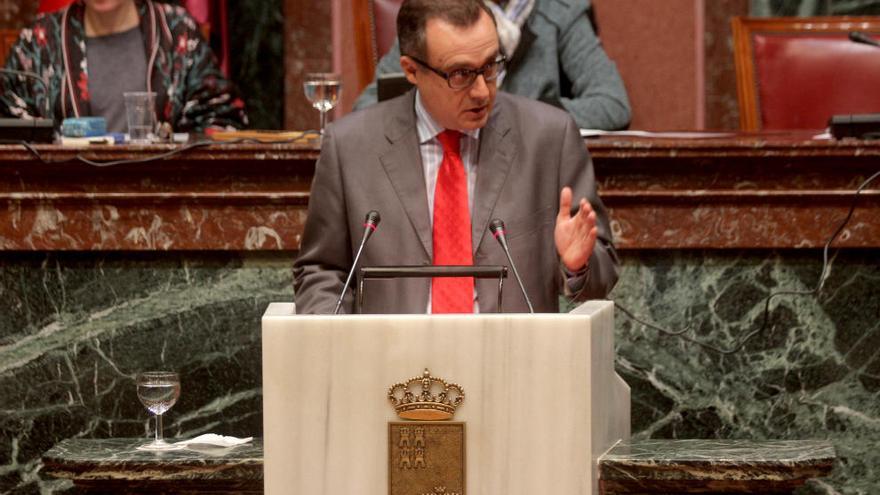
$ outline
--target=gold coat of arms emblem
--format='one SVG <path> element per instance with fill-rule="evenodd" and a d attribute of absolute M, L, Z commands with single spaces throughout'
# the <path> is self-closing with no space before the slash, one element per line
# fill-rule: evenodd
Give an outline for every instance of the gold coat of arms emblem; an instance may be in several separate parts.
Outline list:
<path fill-rule="evenodd" d="M 391 386 L 388 392 L 388 399 L 400 418 L 406 421 L 388 423 L 388 439 L 389 495 L 465 495 L 465 423 L 451 421 L 457 408 L 464 402 L 465 394 L 461 386 L 433 376 L 426 368 L 422 375 Z"/>

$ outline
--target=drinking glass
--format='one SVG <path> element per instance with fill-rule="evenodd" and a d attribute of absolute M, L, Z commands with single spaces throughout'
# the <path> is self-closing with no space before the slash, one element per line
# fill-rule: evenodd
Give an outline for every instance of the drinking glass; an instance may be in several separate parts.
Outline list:
<path fill-rule="evenodd" d="M 341 90 L 341 78 L 339 74 L 333 73 L 310 73 L 306 75 L 304 82 L 304 91 L 306 98 L 320 113 L 320 131 L 323 137 L 326 119 L 326 113 L 335 107 L 340 96 Z"/>
<path fill-rule="evenodd" d="M 125 92 L 123 95 L 126 108 L 126 112 L 129 134 L 129 142 L 134 145 L 143 145 L 150 144 L 155 137 L 155 104 L 156 92 Z"/>
<path fill-rule="evenodd" d="M 175 404 L 180 394 L 180 383 L 178 374 L 174 372 L 162 371 L 150 371 L 137 374 L 136 381 L 138 398 L 147 409 L 155 415 L 156 419 L 155 437 L 153 442 L 137 447 L 141 450 L 175 450 L 183 447 L 165 442 L 163 438 L 163 430 L 162 415 Z"/>

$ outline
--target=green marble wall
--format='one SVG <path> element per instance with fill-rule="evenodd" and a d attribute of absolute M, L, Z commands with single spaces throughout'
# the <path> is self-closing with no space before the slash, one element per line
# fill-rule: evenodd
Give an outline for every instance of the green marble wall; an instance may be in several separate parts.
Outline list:
<path fill-rule="evenodd" d="M 834 257 L 831 276 L 820 296 L 784 296 L 772 298 L 767 329 L 746 342 L 738 352 L 723 354 L 671 336 L 665 336 L 616 313 L 617 370 L 632 388 L 632 429 L 635 438 L 832 439 L 840 459 L 829 485 L 813 484 L 815 493 L 834 493 L 831 487 L 846 493 L 876 493 L 880 484 L 880 351 L 880 266 L 877 251 L 848 251 Z M 641 253 L 624 257 L 623 276 L 612 294 L 619 304 L 675 330 L 690 328 L 687 336 L 723 350 L 733 348 L 751 331 L 761 327 L 766 296 L 780 290 L 808 291 L 817 285 L 821 263 L 821 252 L 789 252 L 775 253 Z"/>
<path fill-rule="evenodd" d="M 41 477 L 39 455 L 64 437 L 148 436 L 148 415 L 136 400 L 133 375 L 148 368 L 173 368 L 181 373 L 183 390 L 179 403 L 167 414 L 166 434 L 183 437 L 209 432 L 241 436 L 261 434 L 260 316 L 269 302 L 292 299 L 291 254 L 263 255 L 184 253 L 134 254 L 65 253 L 57 254 L 0 253 L 0 493 L 56 493 L 68 485 Z M 785 297 L 772 300 L 770 330 L 750 340 L 740 352 L 724 356 L 674 337 L 662 336 L 617 314 L 618 370 L 632 387 L 633 434 L 637 438 L 832 438 L 841 459 L 829 485 L 814 484 L 815 493 L 872 493 L 880 482 L 880 315 L 878 251 L 848 251 L 836 256 L 826 289 L 820 297 Z M 809 288 L 819 276 L 819 252 L 639 252 L 624 253 L 622 278 L 613 296 L 630 310 L 674 328 L 691 325 L 695 338 L 723 347 L 732 345 L 761 321 L 762 298 L 773 290 Z"/>
<path fill-rule="evenodd" d="M 166 415 L 166 436 L 189 436 L 210 432 L 239 436 L 262 435 L 260 317 L 270 301 L 292 300 L 291 256 L 241 257 L 236 255 L 132 254 L 101 255 L 85 253 L 51 255 L 2 253 L 0 261 L 0 492 L 30 493 L 49 492 L 65 484 L 44 481 L 38 472 L 40 454 L 64 437 L 147 437 L 148 412 L 139 405 L 133 379 L 136 372 L 151 369 L 172 369 L 181 373 L 182 393 L 178 403 Z"/>

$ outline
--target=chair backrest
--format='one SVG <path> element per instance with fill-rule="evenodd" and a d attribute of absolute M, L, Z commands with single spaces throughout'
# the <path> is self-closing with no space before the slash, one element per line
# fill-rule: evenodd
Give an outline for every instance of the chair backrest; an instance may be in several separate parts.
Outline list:
<path fill-rule="evenodd" d="M 357 54 L 358 92 L 373 79 L 377 62 L 392 46 L 396 38 L 396 17 L 403 0 L 357 0 L 352 3 L 355 22 L 355 50 Z"/>
<path fill-rule="evenodd" d="M 880 113 L 880 48 L 849 41 L 848 32 L 860 31 L 870 35 L 880 34 L 880 17 L 848 17 L 762 18 L 736 17 L 732 21 L 741 129 L 750 131 L 780 129 L 823 129 L 833 114 Z"/>
<path fill-rule="evenodd" d="M 19 34 L 19 29 L 2 29 L 0 32 L 0 67 L 4 66 L 8 55 L 11 48 L 17 39 Z"/>
<path fill-rule="evenodd" d="M 403 0 L 371 0 L 373 11 L 372 16 L 374 24 L 376 43 L 376 60 L 382 57 L 392 46 L 396 38 L 396 20 L 398 12 Z"/>

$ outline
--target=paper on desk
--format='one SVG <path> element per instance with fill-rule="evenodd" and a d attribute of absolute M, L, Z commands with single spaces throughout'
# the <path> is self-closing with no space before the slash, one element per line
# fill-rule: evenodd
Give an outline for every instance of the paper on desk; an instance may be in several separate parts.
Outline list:
<path fill-rule="evenodd" d="M 229 447 L 244 444 L 252 441 L 253 437 L 240 438 L 209 433 L 201 435 L 192 439 L 176 442 L 175 445 L 181 445 L 185 446 L 194 445 L 207 445 L 221 447 Z"/>
<path fill-rule="evenodd" d="M 679 139 L 699 139 L 720 138 L 733 136 L 735 134 L 730 132 L 680 131 L 645 131 L 639 130 L 609 131 L 594 129 L 580 129 L 581 136 L 586 138 L 591 137 L 607 136 L 614 137 L 635 137 L 656 138 Z"/>

